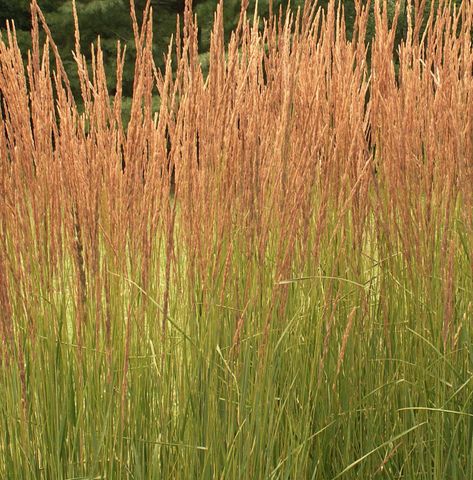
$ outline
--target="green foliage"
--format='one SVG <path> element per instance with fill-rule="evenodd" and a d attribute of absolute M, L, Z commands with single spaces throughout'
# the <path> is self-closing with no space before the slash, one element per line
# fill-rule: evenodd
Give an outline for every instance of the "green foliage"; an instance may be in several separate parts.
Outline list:
<path fill-rule="evenodd" d="M 13 2 L 10 0 L 0 0 L 0 26 L 3 27 L 6 20 L 13 19 L 18 29 L 29 29 L 30 25 L 29 8 L 29 0 L 18 0 Z"/>
<path fill-rule="evenodd" d="M 116 69 L 116 47 L 117 41 L 127 45 L 128 60 L 123 74 L 123 90 L 125 96 L 131 96 L 132 92 L 135 50 L 129 12 L 129 0 L 76 0 L 81 36 L 81 47 L 89 61 L 91 56 L 91 44 L 96 44 L 99 35 L 105 59 L 105 65 L 110 93 L 114 92 L 114 73 Z M 75 63 L 73 59 L 74 40 L 72 12 L 72 2 L 68 0 L 38 0 L 39 4 L 45 14 L 71 80 L 73 90 L 78 96 L 79 88 Z M 154 51 L 156 64 L 161 69 L 164 65 L 164 56 L 167 52 L 169 42 L 176 29 L 176 15 L 183 14 L 185 0 L 151 0 L 154 16 Z M 29 31 L 31 24 L 29 8 L 29 0 L 0 0 L 0 29 L 4 26 L 7 19 L 14 18 L 20 47 L 24 54 L 30 46 Z M 205 53 L 210 49 L 210 36 L 218 0 L 194 0 L 193 6 L 198 19 L 199 29 L 199 49 L 204 63 L 207 57 Z M 241 6 L 240 0 L 226 0 L 224 4 L 224 25 L 226 40 L 237 24 Z M 342 1 L 347 27 L 347 36 L 351 39 L 355 15 L 355 0 Z M 396 35 L 396 46 L 404 37 L 407 30 L 407 21 L 406 0 L 402 0 L 401 12 Z M 258 13 L 263 17 L 269 14 L 271 0 L 260 0 L 258 4 Z M 374 35 L 373 2 L 371 2 L 371 12 L 367 32 L 368 43 Z M 288 5 L 287 0 L 273 0 L 273 12 L 285 11 Z M 135 0 L 138 19 L 147 0 Z M 393 17 L 397 2 L 390 0 L 388 4 L 389 17 Z M 249 16 L 254 15 L 256 0 L 250 0 L 248 10 Z M 305 0 L 293 0 L 290 5 L 293 10 L 303 5 Z M 433 7 L 431 1 L 426 1 L 425 19 Z M 320 0 L 317 4 L 325 9 L 329 0 Z M 460 1 L 452 2 L 458 6 Z"/>

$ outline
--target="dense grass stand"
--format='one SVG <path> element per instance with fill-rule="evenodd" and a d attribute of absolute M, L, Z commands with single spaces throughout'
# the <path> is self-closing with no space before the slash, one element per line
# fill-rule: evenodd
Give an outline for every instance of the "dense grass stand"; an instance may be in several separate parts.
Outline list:
<path fill-rule="evenodd" d="M 309 1 L 303 10 L 262 21 L 248 18 L 243 4 L 240 20 L 228 44 L 223 43 L 223 5 L 218 6 L 212 34 L 208 76 L 204 77 L 198 59 L 197 26 L 188 3 L 181 32 L 175 33 L 164 72 L 156 70 L 151 50 L 152 12 L 148 2 L 140 28 L 131 2 L 137 54 L 130 122 L 122 123 L 121 84 L 126 49 L 117 45 L 116 95 L 109 97 L 99 42 L 93 48 L 92 64 L 86 64 L 77 27 L 75 52 L 84 112 L 79 112 L 54 41 L 35 0 L 32 4 L 32 48 L 24 64 L 12 26 L 0 39 L 0 241 L 0 478 L 11 479 L 385 479 L 473 479 L 472 323 L 473 313 L 473 97 L 472 2 L 465 0 L 457 11 L 443 0 L 421 26 L 420 1 L 407 9 L 407 34 L 398 51 L 399 69 L 394 68 L 393 40 L 400 6 L 388 22 L 387 2 L 374 2 L 376 33 L 369 50 L 364 43 L 369 10 L 359 2 L 353 39 L 346 39 L 342 9 L 333 1 L 325 12 Z"/>

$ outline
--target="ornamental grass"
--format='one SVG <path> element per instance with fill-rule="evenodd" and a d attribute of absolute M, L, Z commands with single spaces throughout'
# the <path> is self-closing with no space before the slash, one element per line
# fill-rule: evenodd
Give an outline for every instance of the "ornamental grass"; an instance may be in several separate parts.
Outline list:
<path fill-rule="evenodd" d="M 165 71 L 156 70 L 152 52 L 152 9 L 148 0 L 140 25 L 131 0 L 131 16 L 137 53 L 130 121 L 122 122 L 122 75 L 127 46 L 117 45 L 116 89 L 108 92 L 100 40 L 92 46 L 90 63 L 82 51 L 75 4 L 75 56 L 81 89 L 80 108 L 40 7 L 32 0 L 32 47 L 25 60 L 18 48 L 14 25 L 9 23 L 0 40 L 0 478 L 11 479 L 447 479 L 473 479 L 473 91 L 472 2 L 464 0 L 459 8 L 441 0 L 422 23 L 425 1 L 407 2 L 408 32 L 398 48 L 394 43 L 401 1 L 390 17 L 387 2 L 374 1 L 375 36 L 368 45 L 366 35 L 370 6 L 358 1 L 353 37 L 347 38 L 342 5 L 332 0 L 326 10 L 310 0 L 297 12 L 283 11 L 266 19 L 247 13 L 247 1 L 243 1 L 239 22 L 228 43 L 224 42 L 222 3 L 216 9 L 206 76 L 199 61 L 198 24 L 187 1 L 183 21 L 169 47 Z"/>

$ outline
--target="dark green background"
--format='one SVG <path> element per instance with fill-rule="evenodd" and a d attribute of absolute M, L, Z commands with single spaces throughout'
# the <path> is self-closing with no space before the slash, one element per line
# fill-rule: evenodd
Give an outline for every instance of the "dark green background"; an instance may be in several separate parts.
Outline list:
<path fill-rule="evenodd" d="M 114 93 L 115 84 L 116 54 L 117 39 L 127 44 L 127 61 L 125 65 L 123 91 L 125 96 L 130 96 L 132 89 L 135 50 L 131 25 L 129 0 L 76 0 L 79 17 L 82 50 L 90 59 L 90 46 L 100 34 L 110 92 Z M 74 93 L 79 93 L 79 87 L 72 52 L 74 45 L 74 35 L 71 0 L 38 0 L 38 4 L 44 12 L 56 43 L 60 49 L 62 58 L 71 81 Z M 176 16 L 184 11 L 184 0 L 152 0 L 154 27 L 154 57 L 158 67 L 163 67 L 163 59 L 171 36 L 176 30 Z M 0 0 L 0 30 L 4 30 L 7 19 L 14 19 L 21 51 L 25 54 L 30 45 L 30 30 L 31 22 L 29 6 L 30 0 Z M 199 46 L 205 70 L 205 53 L 209 48 L 209 39 L 217 0 L 194 0 L 194 10 L 197 14 L 200 31 Z M 225 0 L 225 27 L 227 38 L 229 33 L 236 25 L 240 8 L 240 0 Z M 347 23 L 348 36 L 350 37 L 355 13 L 355 0 L 343 1 Z M 403 7 L 396 37 L 398 43 L 406 31 L 405 1 L 402 0 Z M 269 8 L 269 0 L 259 0 L 259 14 L 267 15 Z M 273 0 L 275 12 L 280 6 L 287 7 L 287 0 Z M 137 12 L 141 12 L 147 0 L 135 0 Z M 373 35 L 374 21 L 371 17 L 368 28 L 368 40 Z M 293 8 L 303 4 L 305 0 L 292 0 L 291 4 Z M 397 1 L 388 1 L 391 15 Z M 319 5 L 325 8 L 329 0 L 320 0 Z M 253 12 L 255 1 L 251 0 L 249 10 Z M 426 11 L 430 10 L 432 2 L 428 1 Z"/>

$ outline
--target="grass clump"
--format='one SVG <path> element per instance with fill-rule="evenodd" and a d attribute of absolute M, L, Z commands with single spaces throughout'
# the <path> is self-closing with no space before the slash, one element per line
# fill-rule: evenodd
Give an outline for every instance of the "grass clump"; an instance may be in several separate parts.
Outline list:
<path fill-rule="evenodd" d="M 325 12 L 309 1 L 297 14 L 270 18 L 261 31 L 257 20 L 248 23 L 244 4 L 237 28 L 226 46 L 223 39 L 223 6 L 218 8 L 212 33 L 208 77 L 202 74 L 197 46 L 197 27 L 188 3 L 182 35 L 177 32 L 164 73 L 155 68 L 151 50 L 151 9 L 148 2 L 140 27 L 131 2 L 137 54 L 130 122 L 123 128 L 121 88 L 124 50 L 118 45 L 116 94 L 110 99 L 99 44 L 90 67 L 85 64 L 77 32 L 75 56 L 82 87 L 80 112 L 38 5 L 33 1 L 32 49 L 24 66 L 12 27 L 0 41 L 0 91 L 2 95 L 0 130 L 0 431 L 0 477 L 13 479 L 86 478 L 295 478 L 325 479 L 346 478 L 473 479 L 472 401 L 473 221 L 472 211 L 473 105 L 472 2 L 466 1 L 454 12 L 447 1 L 431 12 L 425 31 L 409 16 L 408 34 L 399 51 L 399 72 L 393 66 L 394 25 L 389 24 L 385 2 L 375 1 L 376 34 L 367 59 L 365 36 L 369 7 L 358 6 L 354 38 L 347 40 L 340 6 L 332 1 Z M 39 26 L 46 30 L 47 43 L 39 46 Z M 160 97 L 158 115 L 153 114 L 153 95 Z M 178 63 L 170 64 L 174 48 Z"/>

